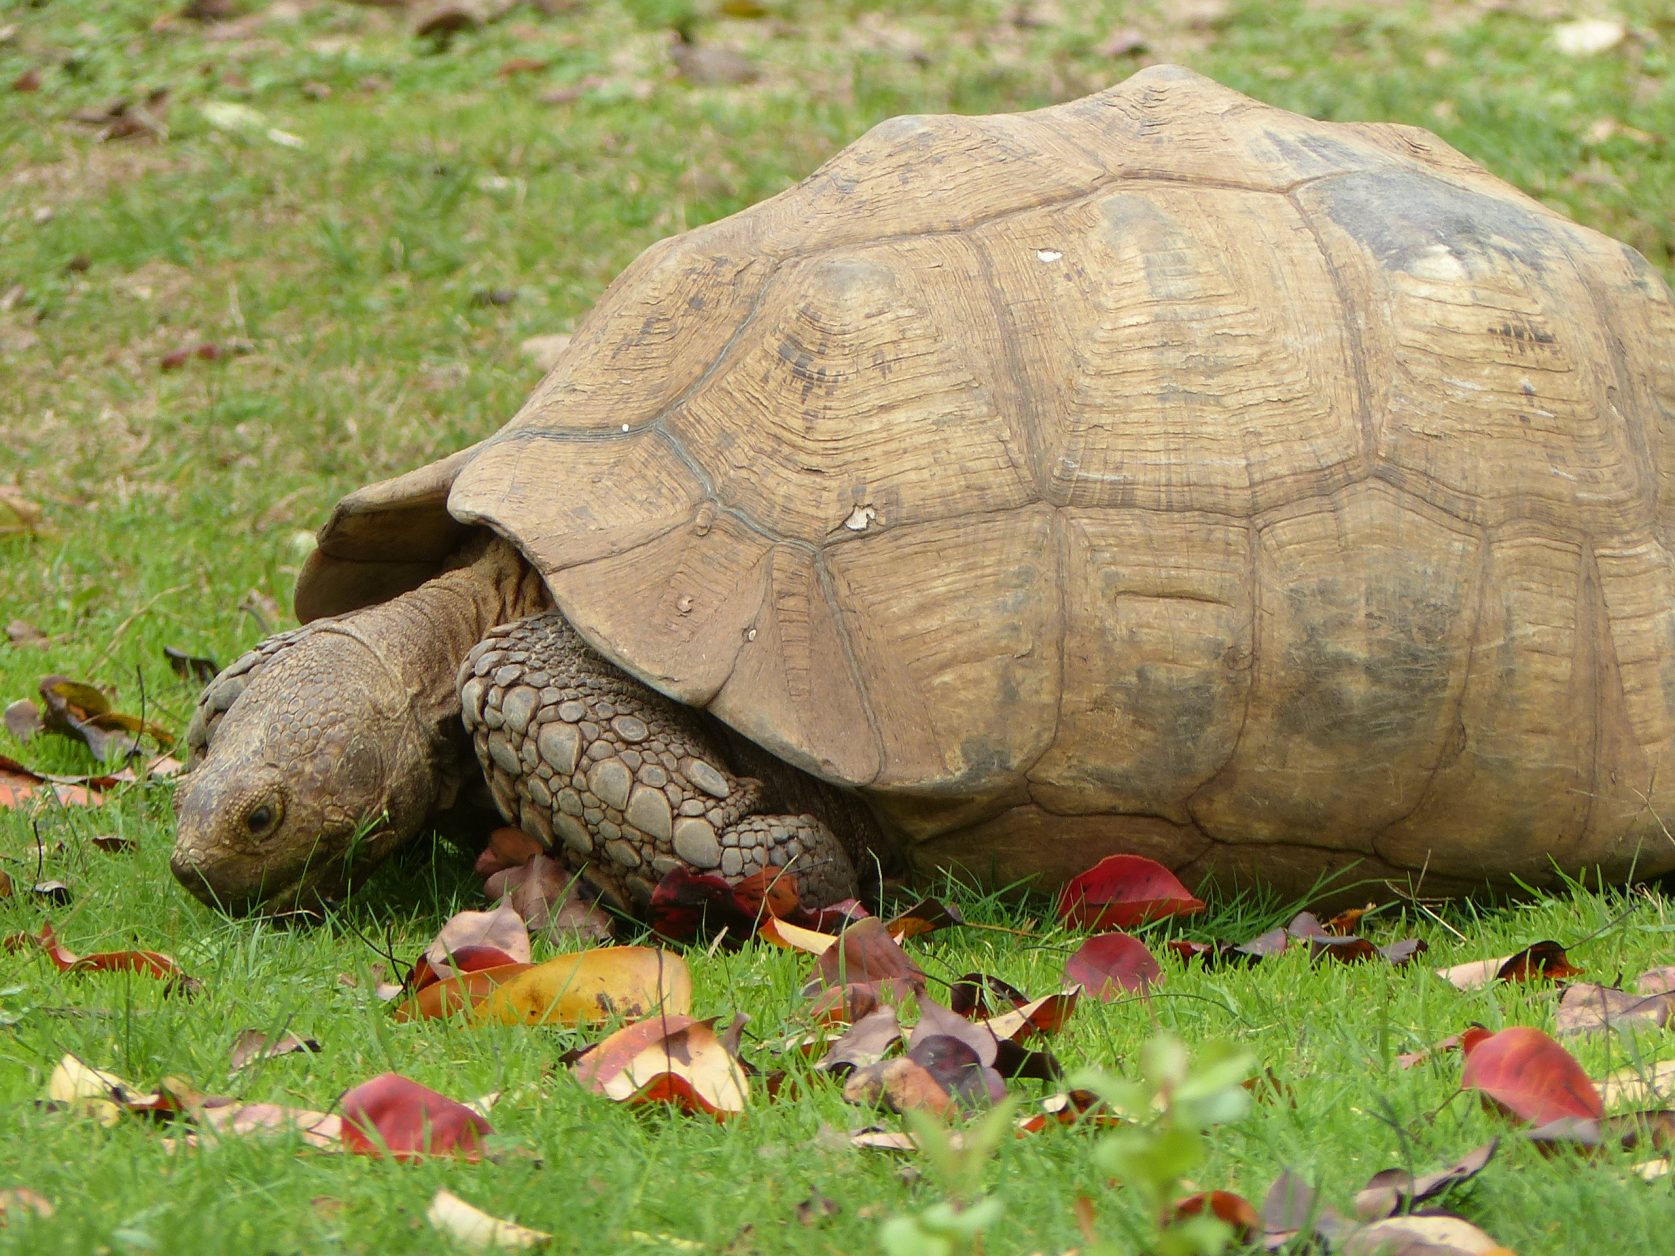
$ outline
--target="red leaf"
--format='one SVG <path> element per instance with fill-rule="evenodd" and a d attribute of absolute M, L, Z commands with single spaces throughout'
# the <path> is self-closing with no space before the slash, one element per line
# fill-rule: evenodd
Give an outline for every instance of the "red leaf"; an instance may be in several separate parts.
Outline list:
<path fill-rule="evenodd" d="M 1262 1231 L 1262 1220 L 1255 1207 L 1241 1196 L 1227 1191 L 1215 1190 L 1191 1195 L 1177 1202 L 1170 1211 L 1169 1221 L 1175 1222 L 1208 1212 L 1232 1228 L 1235 1242 L 1242 1245 L 1250 1243 Z"/>
<path fill-rule="evenodd" d="M 1500 1031 L 1469 1045 L 1460 1086 L 1477 1090 L 1503 1111 L 1538 1126 L 1563 1117 L 1598 1118 L 1603 1115 L 1603 1103 L 1597 1090 L 1580 1065 L 1562 1046 L 1537 1028 L 1518 1026 Z"/>
<path fill-rule="evenodd" d="M 43 923 L 38 934 L 12 934 L 5 939 L 5 949 L 14 951 L 30 947 L 41 950 L 60 972 L 104 971 L 109 972 L 129 971 L 190 986 L 191 981 L 173 958 L 163 953 L 148 951 L 102 952 L 79 957 L 59 941 L 49 920 Z"/>
<path fill-rule="evenodd" d="M 476 1111 L 397 1073 L 384 1073 L 342 1094 L 342 1141 L 350 1152 L 377 1158 L 387 1155 L 399 1161 L 416 1160 L 428 1155 L 455 1155 L 474 1162 L 481 1158 L 481 1137 L 493 1131 L 488 1121 Z"/>
<path fill-rule="evenodd" d="M 1125 992 L 1142 991 L 1161 980 L 1161 968 L 1154 956 L 1139 939 L 1120 933 L 1108 933 L 1088 938 L 1065 964 L 1066 980 L 1079 984 L 1090 996 L 1102 1001 L 1111 1001 Z"/>
<path fill-rule="evenodd" d="M 1173 873 L 1155 861 L 1141 856 L 1120 854 L 1107 857 L 1066 884 L 1057 907 L 1060 918 L 1067 926 L 1092 929 L 1129 928 L 1148 920 L 1203 911 L 1205 903 L 1190 894 Z"/>
<path fill-rule="evenodd" d="M 876 917 L 867 917 L 844 928 L 836 943 L 819 956 L 815 990 L 855 983 L 902 979 L 922 989 L 925 982 L 925 974 L 906 954 L 888 932 L 885 922 Z"/>

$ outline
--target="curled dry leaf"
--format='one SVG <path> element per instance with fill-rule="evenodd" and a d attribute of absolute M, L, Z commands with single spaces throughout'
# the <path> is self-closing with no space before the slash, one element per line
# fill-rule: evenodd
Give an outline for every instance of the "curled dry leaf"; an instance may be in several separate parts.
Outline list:
<path fill-rule="evenodd" d="M 504 903 L 492 910 L 484 912 L 470 911 L 456 913 L 442 927 L 422 956 L 439 979 L 453 976 L 457 970 L 450 962 L 450 956 L 467 948 L 491 948 L 503 956 L 502 963 L 528 963 L 531 958 L 530 938 L 523 917 L 508 904 Z"/>
<path fill-rule="evenodd" d="M 1122 1120 L 1092 1090 L 1074 1089 L 1049 1096 L 1041 1101 L 1038 1111 L 1020 1116 L 1016 1123 L 1020 1132 L 1034 1133 L 1053 1125 L 1074 1125 L 1086 1122 L 1102 1126 L 1122 1124 Z"/>
<path fill-rule="evenodd" d="M 84 807 L 101 805 L 104 800 L 101 794 L 82 785 L 54 782 L 48 777 L 30 770 L 11 758 L 0 755 L 0 810 L 18 807 L 28 803 L 51 799 L 59 805 Z"/>
<path fill-rule="evenodd" d="M 1155 861 L 1138 855 L 1120 854 L 1106 857 L 1092 868 L 1069 881 L 1061 893 L 1057 908 L 1060 921 L 1071 927 L 1093 929 L 1126 929 L 1150 920 L 1202 911 L 1206 905 L 1190 893 L 1172 872 Z"/>
<path fill-rule="evenodd" d="M 1675 993 L 1640 995 L 1591 983 L 1575 983 L 1566 988 L 1561 996 L 1555 1019 L 1556 1032 L 1561 1036 L 1582 1035 L 1635 1027 L 1662 1028 L 1668 1023 L 1675 1005 Z"/>
<path fill-rule="evenodd" d="M 425 1214 L 431 1225 L 463 1246 L 480 1250 L 523 1250 L 543 1246 L 551 1242 L 552 1235 L 546 1232 L 530 1229 L 485 1213 L 445 1189 L 438 1189 Z"/>
<path fill-rule="evenodd" d="M 625 1026 L 583 1055 L 572 1067 L 580 1080 L 590 1090 L 630 1104 L 662 1102 L 690 1113 L 704 1112 L 721 1120 L 743 1111 L 749 1096 L 749 1083 L 735 1055 L 715 1032 L 713 1020 L 696 1020 L 683 1014 L 652 1017 Z"/>
<path fill-rule="evenodd" d="M 920 989 L 924 987 L 925 975 L 890 935 L 885 922 L 875 917 L 868 917 L 848 925 L 838 936 L 837 943 L 819 954 L 817 976 L 811 984 L 814 991 L 856 983 L 900 979 Z"/>
<path fill-rule="evenodd" d="M 250 1137 L 268 1135 L 296 1135 L 308 1147 L 323 1151 L 339 1151 L 343 1149 L 342 1118 L 337 1115 L 269 1103 L 242 1103 L 235 1100 L 217 1099 L 206 1102 L 195 1114 L 201 1131 L 223 1137 Z"/>
<path fill-rule="evenodd" d="M 902 1040 L 902 1032 L 895 1006 L 882 1006 L 859 1019 L 833 1043 L 818 1065 L 820 1070 L 841 1074 L 858 1067 L 869 1065 L 882 1060 L 890 1048 Z"/>
<path fill-rule="evenodd" d="M 1044 1035 L 1057 1032 L 1074 1009 L 1081 991 L 1080 986 L 1069 990 L 1031 1001 L 1006 1013 L 991 1017 L 982 1022 L 998 1040 L 1020 1043 L 1037 1034 Z"/>
<path fill-rule="evenodd" d="M 546 847 L 540 840 L 515 827 L 503 826 L 490 831 L 487 844 L 477 858 L 474 869 L 476 875 L 486 880 L 500 872 L 523 867 L 532 858 L 546 854 Z M 502 890 L 490 890 L 491 896 L 498 897 Z"/>
<path fill-rule="evenodd" d="M 475 1011 L 479 1022 L 580 1025 L 618 1018 L 639 1018 L 658 1010 L 667 1015 L 685 1015 L 691 1008 L 691 976 L 684 959 L 672 952 L 650 947 L 610 947 L 557 957 L 516 975 L 493 991 Z"/>
<path fill-rule="evenodd" d="M 1485 987 L 1497 980 L 1520 981 L 1543 979 L 1557 980 L 1580 974 L 1581 970 L 1571 965 L 1562 944 L 1552 940 L 1542 940 L 1510 955 L 1469 962 L 1436 970 L 1436 974 L 1463 991 Z"/>
<path fill-rule="evenodd" d="M 1675 1058 L 1647 1066 L 1637 1065 L 1619 1069 L 1605 1078 L 1599 1087 L 1603 1104 L 1608 1108 L 1663 1102 L 1675 1098 Z"/>
<path fill-rule="evenodd" d="M 317 1053 L 321 1050 L 319 1042 L 311 1038 L 303 1038 L 289 1031 L 276 1035 L 252 1028 L 241 1031 L 235 1040 L 230 1052 L 230 1069 L 236 1072 L 259 1060 L 273 1058 L 296 1052 Z"/>
<path fill-rule="evenodd" d="M 94 971 L 113 972 L 128 971 L 164 980 L 187 993 L 196 992 L 199 984 L 187 976 L 174 959 L 167 954 L 151 951 L 102 952 L 79 957 L 59 941 L 51 923 L 46 921 L 37 934 L 16 933 L 5 938 L 4 947 L 10 951 L 33 948 L 41 951 L 60 972 L 83 972 Z"/>
<path fill-rule="evenodd" d="M 1095 999 L 1104 1002 L 1112 1001 L 1129 992 L 1142 992 L 1161 981 L 1162 973 L 1157 960 L 1139 939 L 1123 933 L 1108 933 L 1088 938 L 1067 961 L 1064 969 L 1066 980 L 1079 986 Z"/>
<path fill-rule="evenodd" d="M 1454 1164 L 1439 1171 L 1417 1177 L 1405 1169 L 1388 1169 L 1374 1175 L 1356 1195 L 1355 1203 L 1357 1214 L 1365 1221 L 1381 1220 L 1399 1211 L 1411 1211 L 1415 1205 L 1423 1203 L 1476 1176 L 1490 1161 L 1498 1146 L 1498 1138 L 1468 1153 Z"/>
<path fill-rule="evenodd" d="M 1461 1218 L 1445 1214 L 1433 1213 L 1391 1218 L 1356 1229 L 1345 1235 L 1339 1250 L 1346 1256 L 1513 1256 L 1509 1251 L 1484 1232 Z"/>
<path fill-rule="evenodd" d="M 451 1155 L 474 1161 L 480 1159 L 482 1138 L 493 1131 L 487 1119 L 473 1109 L 392 1071 L 374 1078 L 344 1093 L 339 1100 L 342 1116 L 342 1141 L 347 1151 L 376 1158 L 384 1156 L 403 1161 L 420 1159 L 428 1156 Z"/>
<path fill-rule="evenodd" d="M 1469 1048 L 1460 1082 L 1463 1089 L 1475 1089 L 1496 1107 L 1530 1124 L 1541 1125 L 1563 1117 L 1600 1118 L 1604 1110 L 1599 1093 L 1575 1059 L 1553 1039 L 1534 1027 L 1514 1026 L 1490 1035 Z"/>

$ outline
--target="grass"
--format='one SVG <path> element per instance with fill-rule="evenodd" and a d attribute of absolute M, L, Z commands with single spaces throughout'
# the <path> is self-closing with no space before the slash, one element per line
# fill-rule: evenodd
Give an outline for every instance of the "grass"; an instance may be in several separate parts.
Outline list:
<path fill-rule="evenodd" d="M 0 537 L 0 621 L 24 620 L 51 639 L 46 648 L 0 643 L 0 697 L 23 697 L 50 671 L 104 684 L 122 706 L 183 729 L 195 694 L 162 661 L 165 644 L 228 661 L 279 624 L 309 536 L 341 493 L 479 439 L 508 417 L 539 375 L 520 343 L 570 328 L 612 276 L 653 239 L 738 209 L 787 185 L 870 124 L 897 112 L 1031 108 L 1105 86 L 1151 59 L 1177 59 L 1269 101 L 1324 117 L 1417 121 L 1546 202 L 1633 245 L 1674 274 L 1675 22 L 1656 0 L 1617 4 L 1632 34 L 1612 51 L 1575 59 L 1552 51 L 1549 5 L 1157 4 L 868 3 L 728 5 L 649 0 L 619 6 L 533 5 L 444 43 L 416 38 L 403 10 L 298 1 L 234 5 L 235 22 L 208 27 L 136 2 L 11 8 L 0 15 L 0 86 L 37 71 L 38 91 L 0 90 L 1 477 L 45 510 L 39 534 Z M 217 918 L 175 890 L 165 867 L 172 826 L 166 785 L 118 792 L 103 808 L 0 811 L 0 859 L 23 886 L 40 874 L 68 882 L 75 901 L 50 909 L 24 895 L 0 901 L 0 931 L 33 930 L 48 913 L 75 950 L 141 946 L 171 951 L 205 986 L 194 1001 L 124 976 L 63 979 L 35 959 L 7 958 L 0 1007 L 0 1099 L 11 1113 L 0 1184 L 32 1187 L 58 1206 L 50 1222 L 11 1218 L 0 1245 L 30 1251 L 440 1251 L 422 1213 L 437 1185 L 560 1237 L 560 1250 L 668 1250 L 676 1239 L 730 1252 L 873 1250 L 881 1221 L 939 1198 L 945 1186 L 888 1157 L 851 1152 L 839 1134 L 866 1119 L 822 1086 L 725 1126 L 617 1111 L 581 1093 L 555 1064 L 569 1034 L 391 1024 L 366 991 L 376 957 L 362 932 L 411 954 L 473 890 L 455 855 L 419 851 L 328 927 L 299 933 Z M 1460 994 L 1415 969 L 1314 967 L 1293 954 L 1246 973 L 1172 970 L 1158 1000 L 1079 1009 L 1056 1051 L 1066 1061 L 1124 1068 L 1156 1025 L 1252 1049 L 1295 1096 L 1217 1134 L 1201 1182 L 1259 1196 L 1282 1167 L 1298 1171 L 1341 1208 L 1377 1168 L 1440 1166 L 1503 1127 L 1454 1091 L 1455 1062 L 1399 1071 L 1393 1060 L 1466 1024 L 1551 1024 L 1552 993 L 1534 986 Z M 34 1108 L 54 1061 L 68 1051 L 148 1085 L 175 1074 L 206 1090 L 319 1106 L 370 1074 L 394 1068 L 457 1097 L 504 1091 L 493 1120 L 514 1153 L 497 1164 L 395 1166 L 249 1142 L 174 1155 L 139 1121 L 107 1130 Z M 1622 1159 L 1544 1161 L 1511 1139 L 1461 1208 L 1519 1253 L 1575 1251 L 1604 1235 L 1624 1250 L 1656 1250 L 1666 1238 L 1667 1190 L 1631 1178 Z M 1381 916 L 1379 936 L 1424 935 L 1436 964 L 1505 953 L 1540 937 L 1593 938 L 1574 957 L 1604 981 L 1670 959 L 1671 911 L 1656 894 L 1579 890 L 1501 909 L 1455 907 L 1448 921 Z M 1095 1169 L 1086 1136 L 1004 1142 L 985 1176 L 1005 1205 L 987 1251 L 1061 1251 L 1082 1244 L 1073 1201 L 1085 1192 L 1120 1251 L 1134 1206 Z M 803 963 L 785 954 L 695 957 L 700 1013 L 749 1012 L 766 1040 L 796 1015 Z M 1038 993 L 1054 987 L 1072 939 L 1045 925 L 1029 941 L 973 930 L 927 944 L 923 962 L 938 977 L 984 968 Z M 756 81 L 694 85 L 672 71 L 670 28 L 749 57 Z M 245 1026 L 307 1032 L 325 1047 L 230 1076 L 229 1044 Z M 83 116 L 161 89 L 156 136 L 104 140 Z M 1583 1044 L 1590 1074 L 1670 1052 L 1666 1041 L 1645 1037 Z M 1229 903 L 1191 933 L 1244 935 L 1285 915 L 1285 906 Z M 0 751 L 49 769 L 86 770 L 74 746 L 0 738 Z M 1017 927 L 1043 911 L 952 891 L 974 918 Z M 163 357 L 203 342 L 239 351 L 163 372 Z M 103 832 L 135 838 L 137 852 L 110 856 L 85 840 Z"/>

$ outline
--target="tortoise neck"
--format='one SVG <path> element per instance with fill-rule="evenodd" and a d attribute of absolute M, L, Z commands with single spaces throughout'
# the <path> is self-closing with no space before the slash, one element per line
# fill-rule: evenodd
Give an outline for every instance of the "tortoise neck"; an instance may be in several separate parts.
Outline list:
<path fill-rule="evenodd" d="M 436 783 L 435 807 L 450 806 L 474 767 L 460 715 L 457 672 L 466 655 L 493 627 L 550 608 L 550 600 L 542 580 L 509 542 L 486 532 L 463 547 L 451 567 L 412 591 L 345 617 L 341 622 L 377 654 L 403 696 Z"/>

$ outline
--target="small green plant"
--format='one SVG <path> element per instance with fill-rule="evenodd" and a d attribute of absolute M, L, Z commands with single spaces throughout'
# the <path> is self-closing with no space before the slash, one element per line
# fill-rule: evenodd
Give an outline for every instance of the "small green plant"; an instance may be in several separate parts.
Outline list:
<path fill-rule="evenodd" d="M 1244 1085 L 1256 1067 L 1253 1055 L 1224 1043 L 1206 1043 L 1192 1059 L 1180 1038 L 1164 1031 L 1147 1040 L 1140 1049 L 1140 1077 L 1132 1081 L 1094 1070 L 1076 1079 L 1078 1084 L 1092 1090 L 1117 1113 L 1133 1120 L 1100 1139 L 1093 1155 L 1096 1166 L 1136 1196 L 1146 1222 L 1122 1242 L 1099 1242 L 1087 1248 L 1089 1252 L 1128 1252 L 1137 1240 L 1145 1251 L 1161 1256 L 1216 1256 L 1228 1248 L 1234 1235 L 1230 1226 L 1208 1213 L 1176 1218 L 1175 1207 L 1189 1192 L 1185 1181 L 1206 1159 L 1207 1129 L 1244 1118 L 1251 1108 L 1251 1095 Z"/>
<path fill-rule="evenodd" d="M 879 1235 L 881 1247 L 890 1256 L 954 1256 L 958 1253 L 981 1251 L 983 1235 L 993 1228 L 1004 1215 L 1004 1203 L 999 1195 L 982 1193 L 984 1174 L 1003 1140 L 1011 1136 L 1015 1104 L 1008 1099 L 968 1125 L 956 1128 L 921 1111 L 909 1111 L 904 1117 L 923 1155 L 928 1175 L 948 1196 L 918 1213 L 893 1215 L 882 1224 Z"/>

